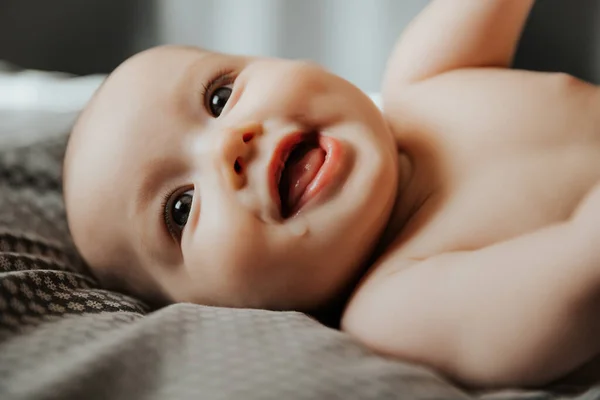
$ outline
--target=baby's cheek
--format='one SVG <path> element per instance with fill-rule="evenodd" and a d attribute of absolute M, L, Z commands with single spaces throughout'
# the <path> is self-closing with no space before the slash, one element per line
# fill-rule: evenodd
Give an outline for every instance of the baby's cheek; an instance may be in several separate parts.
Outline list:
<path fill-rule="evenodd" d="M 263 243 L 257 240 L 258 235 L 250 233 L 244 234 L 235 229 L 227 230 L 215 230 L 215 232 L 207 235 L 203 238 L 199 237 L 197 241 L 191 243 L 187 250 L 186 262 L 199 269 L 208 269 L 207 273 L 216 273 L 232 277 L 249 272 L 253 270 L 262 264 L 265 254 L 268 254 Z"/>

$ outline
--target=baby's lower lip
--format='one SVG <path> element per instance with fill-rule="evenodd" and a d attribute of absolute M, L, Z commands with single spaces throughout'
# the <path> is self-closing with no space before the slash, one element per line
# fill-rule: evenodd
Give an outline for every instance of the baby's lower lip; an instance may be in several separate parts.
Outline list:
<path fill-rule="evenodd" d="M 344 150 L 342 143 L 336 139 L 328 137 L 319 134 L 319 145 L 326 152 L 325 160 L 315 177 L 310 183 L 300 199 L 294 210 L 290 214 L 292 217 L 299 214 L 305 207 L 313 203 L 336 179 L 339 175 L 342 169 Z"/>

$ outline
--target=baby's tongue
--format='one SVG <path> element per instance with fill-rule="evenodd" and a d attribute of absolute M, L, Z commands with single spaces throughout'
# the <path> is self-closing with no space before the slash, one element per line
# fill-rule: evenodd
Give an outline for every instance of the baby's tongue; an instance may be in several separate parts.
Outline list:
<path fill-rule="evenodd" d="M 316 144 L 303 144 L 293 151 L 285 165 L 281 178 L 279 186 L 279 191 L 282 204 L 282 213 L 285 218 L 293 211 L 308 186 L 314 179 L 325 160 L 326 152 Z"/>

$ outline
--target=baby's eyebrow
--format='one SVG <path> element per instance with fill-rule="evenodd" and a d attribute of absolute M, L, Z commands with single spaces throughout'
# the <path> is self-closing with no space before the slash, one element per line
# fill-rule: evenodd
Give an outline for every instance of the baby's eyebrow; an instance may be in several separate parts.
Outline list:
<path fill-rule="evenodd" d="M 189 109 L 194 110 L 196 105 L 198 104 L 198 94 L 199 90 L 194 90 L 195 87 L 202 87 L 198 81 L 199 71 L 205 70 L 212 60 L 216 60 L 219 56 L 210 52 L 195 50 L 198 54 L 197 59 L 186 68 L 179 78 L 176 87 L 176 93 L 180 93 L 179 104 L 185 109 Z"/>
<path fill-rule="evenodd" d="M 135 215 L 144 212 L 155 199 L 160 192 L 165 187 L 166 183 L 182 173 L 184 169 L 183 164 L 170 158 L 164 158 L 162 159 L 155 159 L 139 170 L 144 171 L 144 176 L 136 189 L 134 199 Z"/>

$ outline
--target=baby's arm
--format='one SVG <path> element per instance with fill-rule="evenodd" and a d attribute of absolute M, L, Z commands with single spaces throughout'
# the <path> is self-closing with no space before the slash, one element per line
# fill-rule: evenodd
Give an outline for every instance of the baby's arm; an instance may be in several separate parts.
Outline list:
<path fill-rule="evenodd" d="M 461 382 L 477 386 L 512 385 L 536 385 L 559 378 L 594 357 L 600 346 L 600 217 L 600 189 L 597 189 L 574 219 L 548 228 L 476 251 L 460 252 L 440 255 L 367 282 L 352 299 L 343 318 L 342 327 L 369 346 L 380 352 L 431 366 Z"/>
<path fill-rule="evenodd" d="M 517 45 L 528 14 L 535 0 L 434 0 L 410 25 L 400 39 L 389 61 L 383 85 L 384 102 L 387 93 L 392 96 L 401 86 L 426 79 L 455 69 L 475 67 L 508 67 L 512 62 Z"/>

